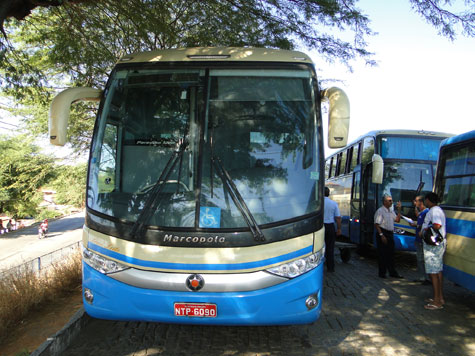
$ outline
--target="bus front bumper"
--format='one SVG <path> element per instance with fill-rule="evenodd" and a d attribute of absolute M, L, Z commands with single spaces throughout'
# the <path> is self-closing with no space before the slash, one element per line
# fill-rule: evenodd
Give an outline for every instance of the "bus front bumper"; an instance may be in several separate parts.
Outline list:
<path fill-rule="evenodd" d="M 186 324 L 225 325 L 276 325 L 309 324 L 318 319 L 321 311 L 321 305 L 323 270 L 323 264 L 312 270 L 298 277 L 275 286 L 253 291 L 212 293 L 167 291 L 138 288 L 115 280 L 95 270 L 83 262 L 83 299 L 85 310 L 90 316 L 101 319 L 118 320 L 160 322 Z M 216 305 L 217 316 L 213 317 L 175 316 L 175 303 L 203 303 Z M 317 304 L 311 310 L 306 306 L 306 302 L 310 295 L 317 299 Z"/>
<path fill-rule="evenodd" d="M 395 250 L 402 251 L 416 251 L 415 244 L 415 236 L 411 235 L 406 235 L 402 234 L 394 233 L 394 238 Z"/>

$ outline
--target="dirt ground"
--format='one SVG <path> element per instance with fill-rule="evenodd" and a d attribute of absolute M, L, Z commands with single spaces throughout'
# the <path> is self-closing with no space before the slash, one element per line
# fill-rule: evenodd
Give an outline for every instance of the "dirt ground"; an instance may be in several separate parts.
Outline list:
<path fill-rule="evenodd" d="M 61 298 L 54 304 L 45 305 L 41 310 L 37 310 L 31 313 L 26 319 L 22 321 L 20 325 L 8 335 L 6 341 L 0 345 L 0 356 L 8 356 L 27 355 L 35 350 L 49 337 L 53 335 L 65 325 L 82 306 L 81 291 L 78 287 L 78 290 L 72 294 Z"/>

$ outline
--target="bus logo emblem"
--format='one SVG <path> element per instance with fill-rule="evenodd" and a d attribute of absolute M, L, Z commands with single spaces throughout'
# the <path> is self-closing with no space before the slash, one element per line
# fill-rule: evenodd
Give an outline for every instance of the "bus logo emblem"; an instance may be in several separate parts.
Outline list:
<path fill-rule="evenodd" d="M 188 278 L 186 280 L 186 284 L 187 288 L 193 291 L 198 291 L 202 289 L 204 285 L 204 280 L 202 276 L 197 274 L 195 274 L 188 276 Z"/>

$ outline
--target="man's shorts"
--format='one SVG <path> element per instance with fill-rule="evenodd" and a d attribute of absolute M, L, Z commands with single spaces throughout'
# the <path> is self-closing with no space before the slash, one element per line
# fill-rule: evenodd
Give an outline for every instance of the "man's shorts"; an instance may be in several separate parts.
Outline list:
<path fill-rule="evenodd" d="M 424 256 L 425 269 L 427 274 L 435 274 L 441 272 L 443 269 L 443 258 L 446 248 L 446 239 L 444 239 L 441 244 L 437 246 L 429 245 L 424 242 L 423 244 Z"/>

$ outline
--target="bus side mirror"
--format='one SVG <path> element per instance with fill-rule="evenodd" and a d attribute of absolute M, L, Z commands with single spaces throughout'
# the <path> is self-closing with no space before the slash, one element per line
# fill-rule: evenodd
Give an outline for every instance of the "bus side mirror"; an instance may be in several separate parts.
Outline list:
<path fill-rule="evenodd" d="M 347 146 L 350 116 L 350 106 L 348 97 L 344 91 L 336 87 L 332 87 L 322 91 L 321 93 L 324 101 L 328 100 L 329 102 L 328 140 L 328 146 L 331 148 L 339 148 Z"/>
<path fill-rule="evenodd" d="M 83 88 L 79 87 L 67 89 L 61 92 L 54 97 L 50 106 L 49 117 L 49 135 L 51 144 L 59 146 L 65 146 L 67 135 L 67 129 L 70 113 L 70 107 L 72 103 L 82 100 L 99 101 L 101 97 L 102 90 L 86 87 Z"/>
<path fill-rule="evenodd" d="M 377 154 L 373 154 L 372 159 L 372 183 L 377 184 L 382 184 L 383 178 L 384 164 L 383 160 L 381 156 Z"/>

